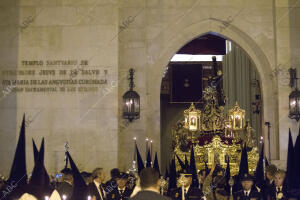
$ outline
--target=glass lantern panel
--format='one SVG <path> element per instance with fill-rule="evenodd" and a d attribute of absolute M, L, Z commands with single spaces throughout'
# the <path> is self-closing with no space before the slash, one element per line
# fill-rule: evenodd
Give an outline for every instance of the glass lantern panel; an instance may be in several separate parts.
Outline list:
<path fill-rule="evenodd" d="M 292 113 L 296 113 L 297 109 L 297 105 L 296 107 L 297 103 L 296 99 L 292 97 L 291 99 L 290 97 L 290 112 Z"/>
<path fill-rule="evenodd" d="M 128 99 L 125 99 L 124 102 L 125 102 L 124 105 L 124 112 L 127 112 L 128 114 L 129 110 L 129 103 Z"/>
<path fill-rule="evenodd" d="M 189 128 L 192 132 L 193 131 L 197 130 L 197 116 L 193 115 L 190 115 L 190 124 Z"/>
<path fill-rule="evenodd" d="M 134 106 L 133 104 L 134 108 L 134 112 L 139 112 L 140 111 L 140 107 L 139 100 L 138 99 L 134 99 Z"/>
<path fill-rule="evenodd" d="M 241 120 L 242 120 L 240 115 L 236 115 L 235 118 L 235 128 L 241 128 Z"/>
<path fill-rule="evenodd" d="M 297 101 L 296 108 L 297 114 L 299 114 L 300 110 L 300 97 L 295 98 L 297 99 L 296 103 Z"/>

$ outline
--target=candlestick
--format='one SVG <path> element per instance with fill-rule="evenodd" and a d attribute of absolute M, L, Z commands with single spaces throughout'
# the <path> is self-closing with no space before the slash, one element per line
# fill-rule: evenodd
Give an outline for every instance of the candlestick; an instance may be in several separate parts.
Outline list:
<path fill-rule="evenodd" d="M 147 158 L 148 148 L 149 140 L 150 139 L 146 138 L 146 155 L 145 153 L 146 157 L 144 158 Z"/>
<path fill-rule="evenodd" d="M 260 139 L 260 144 L 264 143 L 263 142 L 263 136 L 261 136 Z"/>
<path fill-rule="evenodd" d="M 163 187 L 162 183 L 163 185 L 162 180 L 164 178 L 160 177 L 160 186 L 161 192 L 160 190 L 161 194 L 162 196 L 163 194 Z"/>

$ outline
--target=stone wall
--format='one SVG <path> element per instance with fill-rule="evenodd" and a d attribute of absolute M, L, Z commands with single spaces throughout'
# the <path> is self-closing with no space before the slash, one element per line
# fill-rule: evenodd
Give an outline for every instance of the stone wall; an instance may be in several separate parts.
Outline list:
<path fill-rule="evenodd" d="M 63 168 L 64 150 L 64 142 L 69 141 L 71 154 L 81 170 L 91 171 L 95 167 L 101 166 L 107 170 L 117 166 L 124 170 L 130 167 L 133 155 L 133 137 L 137 137 L 137 141 L 141 152 L 145 151 L 145 137 L 152 138 L 154 151 L 160 152 L 161 127 L 160 122 L 160 90 L 162 75 L 169 61 L 176 51 L 194 38 L 211 31 L 234 41 L 245 50 L 255 64 L 260 75 L 263 98 L 263 119 L 271 122 L 271 143 L 272 159 L 284 166 L 286 155 L 287 143 L 278 141 L 287 141 L 287 128 L 291 127 L 296 131 L 298 124 L 288 118 L 288 95 L 290 91 L 287 86 L 279 86 L 278 78 L 269 78 L 278 65 L 286 63 L 287 58 L 291 57 L 293 66 L 299 65 L 299 39 L 297 35 L 299 28 L 297 24 L 299 5 L 293 6 L 298 1 L 274 0 L 191 0 L 187 1 L 177 0 L 96 0 L 92 1 L 66 0 L 19 1 L 15 0 L 1 0 L 0 47 L 1 70 L 33 70 L 37 71 L 56 68 L 56 75 L 7 75 L 0 73 L 1 81 L 9 79 L 26 80 L 79 79 L 92 78 L 106 80 L 106 83 L 96 85 L 97 91 L 79 91 L 80 84 L 65 85 L 65 91 L 59 87 L 57 92 L 11 92 L 0 101 L 0 137 L 2 142 L 0 150 L 1 172 L 8 175 L 23 113 L 31 119 L 27 129 L 27 153 L 28 171 L 32 170 L 33 163 L 31 137 L 39 144 L 44 136 L 46 141 L 46 153 L 45 162 L 49 172 L 54 173 Z M 135 90 L 141 95 L 141 119 L 128 124 L 122 120 L 122 96 L 128 89 L 127 73 L 130 67 L 135 68 Z M 46 65 L 47 61 L 76 60 L 78 64 L 67 66 L 55 65 L 51 67 Z M 83 67 L 79 64 L 83 60 L 85 69 L 99 70 L 99 75 L 82 75 Z M 44 65 L 27 65 L 24 61 L 43 61 Z M 74 77 L 70 76 L 71 71 L 79 73 Z M 66 70 L 66 75 L 58 70 Z M 13 41 L 8 39 L 15 35 Z M 290 68 L 288 63 L 284 69 Z M 2 84 L 2 88 L 10 86 Z M 19 87 L 35 87 L 31 85 Z"/>
<path fill-rule="evenodd" d="M 1 48 L 1 56 L 7 59 L 1 59 L 1 64 L 9 63 L 18 70 L 17 80 L 28 80 L 30 85 L 14 86 L 22 89 L 44 86 L 42 83 L 38 84 L 31 83 L 32 80 L 47 80 L 50 87 L 50 80 L 77 80 L 96 79 L 107 80 L 102 84 L 75 84 L 55 85 L 58 91 L 54 92 L 40 92 L 26 91 L 8 94 L 2 101 L 1 111 L 1 138 L 8 134 L 13 138 L 13 142 L 6 143 L 2 139 L 1 152 L 1 159 L 2 165 L 1 170 L 7 175 L 10 167 L 23 113 L 27 115 L 27 128 L 26 135 L 28 172 L 32 170 L 33 166 L 32 145 L 31 138 L 35 138 L 36 144 L 40 145 L 41 139 L 45 136 L 46 148 L 45 163 L 50 174 L 61 170 L 64 166 L 64 143 L 68 140 L 70 147 L 70 153 L 78 164 L 79 169 L 90 171 L 98 165 L 107 169 L 117 165 L 118 123 L 118 8 L 117 1 L 50 1 L 19 1 L 15 2 L 6 1 L 1 13 L 3 26 L 7 24 L 15 29 L 2 28 L 10 35 L 16 35 L 15 50 L 13 51 L 13 44 Z M 83 70 L 98 70 L 98 75 L 82 75 Z M 35 75 L 23 75 L 18 73 L 22 70 L 35 70 Z M 83 92 L 83 87 L 95 86 L 98 91 Z M 39 74 L 41 70 L 55 70 L 55 75 Z M 44 64 L 33 64 L 32 61 L 40 61 Z M 4 65 L 1 70 L 12 70 Z M 11 76 L 7 76 L 2 79 L 12 80 Z M 15 112 L 7 110 L 12 103 L 10 110 L 15 108 Z M 68 65 L 68 61 L 75 63 Z M 3 127 L 10 126 L 9 130 Z M 18 18 L 13 22 L 13 17 Z M 59 63 L 63 60 L 67 63 Z M 5 52 L 10 49 L 11 53 Z M 70 71 L 74 72 L 72 77 Z"/>

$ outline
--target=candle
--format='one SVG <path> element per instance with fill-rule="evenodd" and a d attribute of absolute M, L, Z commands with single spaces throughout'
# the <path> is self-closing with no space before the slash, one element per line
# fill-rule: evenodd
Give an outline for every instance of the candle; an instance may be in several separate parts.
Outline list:
<path fill-rule="evenodd" d="M 241 128 L 240 125 L 241 127 L 240 118 L 241 118 L 240 115 L 236 115 L 235 122 L 236 128 Z"/>
<path fill-rule="evenodd" d="M 263 142 L 263 136 L 261 136 L 260 139 L 260 144 L 264 143 Z"/>
<path fill-rule="evenodd" d="M 128 101 L 126 103 L 127 107 L 127 111 L 129 114 L 130 109 L 130 105 Z"/>
<path fill-rule="evenodd" d="M 49 197 L 47 196 L 45 196 L 45 200 L 49 200 Z"/>
<path fill-rule="evenodd" d="M 193 126 L 195 122 L 195 118 L 193 116 L 191 119 L 191 123 Z"/>
<path fill-rule="evenodd" d="M 86 199 L 91 200 L 91 196 L 87 196 L 89 197 Z"/>
<path fill-rule="evenodd" d="M 67 196 L 66 195 L 62 195 L 63 200 L 66 200 L 67 198 Z"/>

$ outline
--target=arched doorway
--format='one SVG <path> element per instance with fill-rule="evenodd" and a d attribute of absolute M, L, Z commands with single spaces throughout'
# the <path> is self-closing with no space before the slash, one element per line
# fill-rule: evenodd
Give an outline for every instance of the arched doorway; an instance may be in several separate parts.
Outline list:
<path fill-rule="evenodd" d="M 239 148 L 237 144 L 245 143 L 252 148 L 261 148 L 262 131 L 260 78 L 255 66 L 251 59 L 243 49 L 233 42 L 229 41 L 215 33 L 209 33 L 199 37 L 184 45 L 171 59 L 163 75 L 161 90 L 161 147 L 162 167 L 166 167 L 174 154 L 184 155 L 190 148 L 192 142 L 196 149 L 211 148 L 211 142 L 219 137 L 221 145 L 237 143 L 231 148 Z M 235 106 L 236 102 L 246 111 L 246 115 L 243 119 L 243 130 L 236 131 L 228 130 L 224 127 L 228 124 L 232 125 L 231 119 L 227 115 L 229 110 Z M 199 117 L 200 124 L 196 131 L 192 131 L 192 133 L 182 126 L 185 124 L 184 114 L 191 103 L 195 104 L 196 109 L 198 108 L 201 113 Z M 204 163 L 204 160 L 211 162 L 212 153 L 205 152 L 196 150 L 196 161 Z M 221 163 L 225 166 L 224 160 L 226 148 L 216 150 L 220 152 Z M 206 99 L 215 94 L 216 99 L 210 99 L 218 101 L 213 104 Z M 256 160 L 251 166 L 253 171 L 256 164 Z M 258 151 L 254 150 L 249 153 L 258 154 Z M 234 161 L 240 156 L 233 156 Z M 215 59 L 213 62 L 212 58 L 212 54 Z M 207 119 L 211 117 L 215 119 Z"/>

